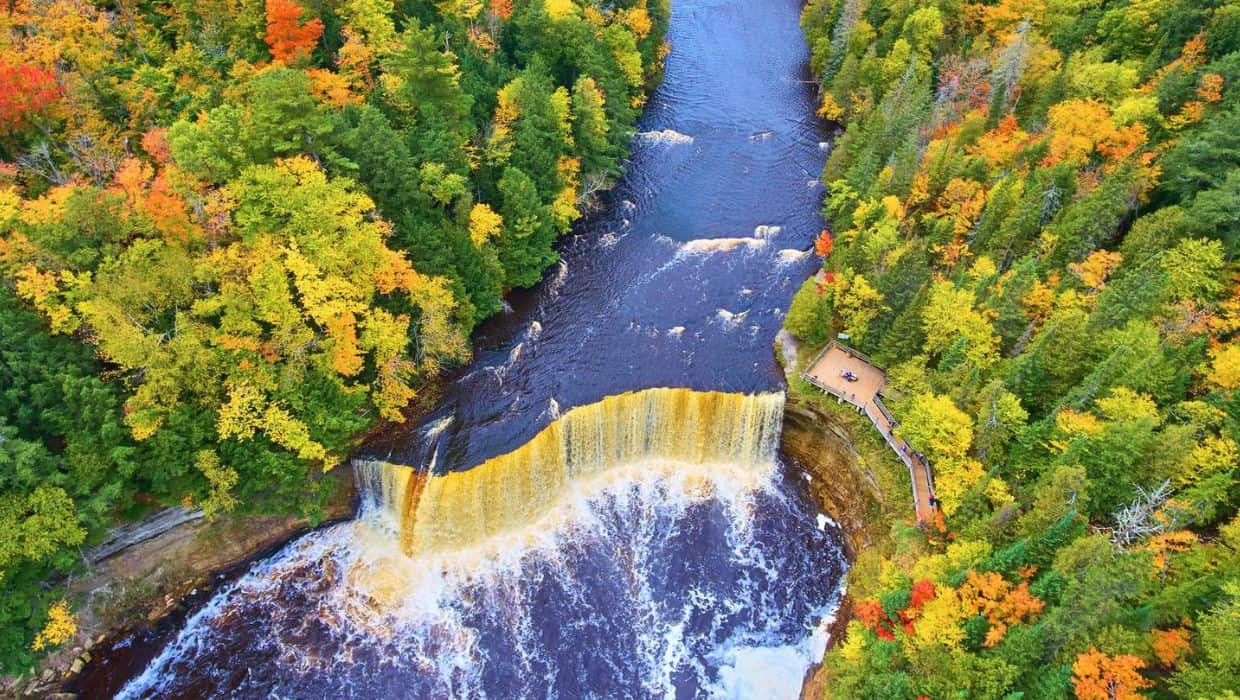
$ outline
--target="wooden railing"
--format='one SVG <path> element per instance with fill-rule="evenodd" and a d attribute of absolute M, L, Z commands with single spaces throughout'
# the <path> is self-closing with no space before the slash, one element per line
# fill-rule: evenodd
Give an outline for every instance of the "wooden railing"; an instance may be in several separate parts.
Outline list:
<path fill-rule="evenodd" d="M 920 517 L 922 509 L 929 506 L 929 499 L 933 491 L 933 482 L 929 465 L 921 455 L 913 451 L 907 443 L 894 435 L 893 431 L 897 424 L 890 418 L 890 414 L 880 401 L 875 399 L 862 408 L 883 437 L 887 444 L 909 471 L 915 513 Z M 917 478 L 918 470 L 924 474 L 929 492 L 924 492 Z"/>
<path fill-rule="evenodd" d="M 898 423 L 894 417 L 878 397 L 876 397 L 873 401 L 877 409 L 881 414 L 893 428 L 898 426 Z"/>
<path fill-rule="evenodd" d="M 873 366 L 883 372 L 882 368 L 874 364 L 870 357 L 851 347 L 836 343 L 837 342 L 833 341 L 827 347 L 835 346 L 845 353 L 854 357 Z"/>
<path fill-rule="evenodd" d="M 817 379 L 806 373 L 802 375 L 802 378 L 819 389 L 842 400 L 848 401 L 848 399 L 843 393 L 818 381 Z"/>
<path fill-rule="evenodd" d="M 862 405 L 856 401 L 854 395 L 846 395 L 842 392 L 817 380 L 808 370 L 816 366 L 823 356 L 833 348 L 837 348 L 849 355 L 879 369 L 868 356 L 854 349 L 832 341 L 815 356 L 801 376 L 807 382 L 842 402 L 846 402 L 856 407 L 870 419 L 889 447 L 908 469 L 912 491 L 914 511 L 920 523 L 924 521 L 922 509 L 930 509 L 929 499 L 934 492 L 933 474 L 928 461 L 921 455 L 917 453 L 904 441 L 893 434 L 898 423 L 877 395 L 871 400 Z M 919 486 L 917 475 L 919 471 L 924 475 L 927 492 Z"/>

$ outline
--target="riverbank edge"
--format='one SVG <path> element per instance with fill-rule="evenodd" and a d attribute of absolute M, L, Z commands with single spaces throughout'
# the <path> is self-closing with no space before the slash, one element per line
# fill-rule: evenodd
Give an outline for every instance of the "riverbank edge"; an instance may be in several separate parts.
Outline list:
<path fill-rule="evenodd" d="M 0 677 L 0 697 L 76 698 L 75 682 L 97 669 L 102 650 L 136 635 L 149 634 L 169 621 L 189 614 L 218 587 L 236 579 L 254 563 L 306 533 L 354 518 L 359 500 L 351 469 L 341 468 L 323 477 L 334 482 L 331 496 L 324 509 L 323 519 L 316 523 L 304 517 L 251 514 L 227 514 L 210 521 L 198 519 L 185 522 L 129 546 L 100 561 L 67 581 L 68 595 L 80 601 L 77 612 L 77 631 L 72 641 L 45 657 L 31 675 Z"/>
<path fill-rule="evenodd" d="M 893 545 L 890 534 L 893 523 L 908 515 L 899 509 L 903 493 L 892 479 L 901 475 L 902 465 L 898 465 L 868 421 L 848 407 L 821 393 L 799 377 L 810 352 L 785 332 L 776 339 L 776 356 L 784 368 L 787 387 L 780 451 L 785 460 L 807 477 L 805 486 L 815 506 L 838 524 L 844 536 L 844 552 L 849 565 L 844 584 L 862 552 L 884 552 Z M 827 651 L 843 640 L 852 615 L 852 597 L 845 591 L 828 629 Z M 819 661 L 806 670 L 800 696 L 802 700 L 821 699 L 829 681 L 826 669 Z"/>
<path fill-rule="evenodd" d="M 888 540 L 886 519 L 883 513 L 882 496 L 873 474 L 845 425 L 810 399 L 790 388 L 785 406 L 784 424 L 780 448 L 784 458 L 808 477 L 806 487 L 815 506 L 838 524 L 844 536 L 844 552 L 851 568 L 860 552 L 885 545 Z M 852 599 L 846 591 L 828 628 L 827 651 L 842 640 L 852 616 Z M 819 661 L 807 669 L 802 685 L 801 698 L 822 698 L 826 675 L 824 667 Z"/>
<path fill-rule="evenodd" d="M 84 600 L 78 632 L 72 645 L 46 658 L 38 676 L 16 681 L 3 688 L 3 696 L 76 698 L 75 692 L 97 687 L 90 677 L 105 656 L 98 651 L 137 635 L 152 635 L 192 613 L 213 591 L 242 575 L 255 561 L 268 556 L 304 534 L 349 519 L 355 516 L 358 496 L 351 470 L 339 469 L 331 473 L 337 484 L 326 510 L 326 520 L 314 526 L 304 518 L 230 514 L 211 522 L 200 520 L 185 523 L 136 544 L 95 565 L 87 575 L 70 582 L 70 592 Z M 849 425 L 848 416 L 791 381 L 785 405 L 780 450 L 786 461 L 807 477 L 805 486 L 816 507 L 839 524 L 844 536 L 845 554 L 851 565 L 860 552 L 887 545 L 890 515 L 884 505 L 884 492 L 871 465 L 885 454 L 853 436 L 860 426 Z M 842 639 L 851 616 L 851 600 L 845 594 L 829 629 L 828 649 Z M 803 682 L 802 697 L 819 698 L 827 676 L 819 663 L 809 669 Z"/>

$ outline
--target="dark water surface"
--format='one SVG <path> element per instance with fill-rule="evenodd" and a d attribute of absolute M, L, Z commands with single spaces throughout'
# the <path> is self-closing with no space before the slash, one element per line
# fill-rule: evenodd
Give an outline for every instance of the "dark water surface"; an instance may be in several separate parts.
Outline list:
<path fill-rule="evenodd" d="M 673 0 L 665 80 L 651 99 L 639 127 L 626 177 L 610 195 L 603 212 L 582 224 L 563 252 L 563 260 L 536 291 L 517 298 L 517 311 L 496 319 L 480 332 L 484 347 L 467 373 L 453 386 L 428 424 L 445 426 L 436 440 L 419 436 L 369 448 L 373 456 L 405 464 L 427 465 L 429 445 L 438 449 L 438 469 L 463 469 L 524 444 L 560 412 L 624 391 L 663 386 L 747 392 L 782 390 L 782 378 L 770 348 L 794 291 L 817 268 L 811 245 L 823 225 L 819 211 L 825 133 L 812 117 L 816 107 L 796 0 Z"/>
<path fill-rule="evenodd" d="M 400 553 L 390 520 L 371 506 L 361 518 L 304 536 L 224 588 L 189 619 L 157 657 L 121 691 L 123 697 L 642 697 L 793 697 L 806 667 L 822 651 L 822 626 L 844 568 L 839 532 L 813 509 L 796 478 L 773 457 L 766 473 L 629 465 L 566 495 L 562 505 L 531 529 L 459 552 L 410 558 Z M 752 393 L 783 390 L 771 343 L 794 291 L 816 266 L 809 249 L 822 224 L 818 214 L 824 134 L 815 122 L 797 0 L 674 0 L 665 83 L 649 101 L 625 176 L 600 214 L 583 223 L 563 249 L 564 260 L 536 290 L 513 297 L 514 309 L 479 331 L 483 349 L 422 427 L 367 451 L 380 460 L 459 471 L 520 446 L 566 410 L 622 392 L 660 386 Z"/>

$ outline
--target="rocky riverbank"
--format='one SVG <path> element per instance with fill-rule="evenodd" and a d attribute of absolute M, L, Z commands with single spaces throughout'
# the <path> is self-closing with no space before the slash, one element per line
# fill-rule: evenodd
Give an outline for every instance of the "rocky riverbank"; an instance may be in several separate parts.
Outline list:
<path fill-rule="evenodd" d="M 880 485 L 882 481 L 872 468 L 873 460 L 884 458 L 881 452 L 870 456 L 868 446 L 853 439 L 853 432 L 862 426 L 847 425 L 840 414 L 824 409 L 820 402 L 790 389 L 785 407 L 781 451 L 785 459 L 804 472 L 810 494 L 820 509 L 839 524 L 845 536 L 846 553 L 851 563 L 862 550 L 883 545 L 887 540 L 891 522 L 884 508 L 884 492 Z M 807 672 L 802 689 L 802 699 L 821 698 L 826 680 L 825 670 L 817 664 Z M 841 640 L 851 617 L 851 599 L 845 595 L 830 627 L 829 646 Z"/>
<path fill-rule="evenodd" d="M 135 663 L 124 650 L 132 646 L 132 639 L 155 633 L 164 621 L 182 617 L 217 586 L 230 580 L 251 562 L 313 528 L 312 522 L 304 518 L 254 515 L 227 515 L 210 522 L 189 512 L 176 509 L 161 512 L 140 523 L 118 530 L 117 541 L 84 553 L 88 570 L 66 582 L 70 595 L 79 600 L 76 638 L 61 650 L 46 657 L 41 666 L 24 679 L 6 678 L 0 681 L 0 697 L 92 697 L 109 685 L 110 661 Z M 337 483 L 319 526 L 352 517 L 356 508 L 356 491 L 351 470 L 343 467 L 328 477 Z"/>
<path fill-rule="evenodd" d="M 82 599 L 76 639 L 63 650 L 48 657 L 35 676 L 3 687 L 4 696 L 65 698 L 114 692 L 117 678 L 128 676 L 159 648 L 158 636 L 176 628 L 178 622 L 209 597 L 212 590 L 243 572 L 250 564 L 312 528 L 307 520 L 292 517 L 228 516 L 209 522 L 191 515 L 166 512 L 118 533 L 120 544 L 97 549 L 103 552 L 85 574 L 69 582 L 70 591 Z M 806 487 L 820 509 L 842 527 L 849 560 L 862 551 L 886 541 L 889 521 L 883 510 L 884 492 L 871 466 L 868 445 L 851 437 L 857 427 L 815 398 L 790 389 L 785 408 L 780 450 L 788 461 L 806 475 Z M 338 486 L 325 512 L 329 522 L 352 517 L 356 506 L 356 490 L 349 470 L 339 470 Z M 831 641 L 839 641 L 850 618 L 850 600 L 844 598 L 831 630 Z M 807 674 L 803 697 L 819 697 L 824 674 L 816 667 Z M 87 560 L 97 559 L 90 551 Z"/>
<path fill-rule="evenodd" d="M 860 550 L 872 546 L 877 539 L 885 536 L 882 509 L 883 495 L 878 482 L 854 444 L 845 426 L 833 415 L 790 391 L 785 408 L 781 450 L 787 459 L 802 469 L 809 476 L 808 489 L 822 511 L 838 523 L 845 534 L 848 556 L 852 560 Z"/>

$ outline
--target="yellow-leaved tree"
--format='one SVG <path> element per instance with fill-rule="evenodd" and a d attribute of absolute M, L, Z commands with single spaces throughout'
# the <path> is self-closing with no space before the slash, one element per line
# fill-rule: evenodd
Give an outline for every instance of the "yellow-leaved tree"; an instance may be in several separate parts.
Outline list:
<path fill-rule="evenodd" d="M 987 315 L 976 309 L 974 295 L 970 290 L 956 288 L 949 280 L 935 282 L 930 290 L 922 317 L 922 325 L 926 334 L 926 346 L 931 352 L 943 353 L 951 349 L 959 342 L 963 341 L 963 355 L 969 362 L 980 368 L 988 367 L 998 359 L 999 340 Z"/>
<path fill-rule="evenodd" d="M 148 200 L 167 185 L 147 166 L 122 168 L 113 189 L 70 184 L 23 205 L 22 253 L 5 264 L 19 269 L 18 291 L 55 322 L 61 332 L 85 332 L 105 359 L 129 373 L 133 391 L 125 406 L 125 419 L 137 439 L 150 439 L 173 413 L 184 408 L 212 413 L 220 439 L 251 440 L 260 436 L 302 459 L 333 465 L 336 459 L 315 432 L 323 410 L 301 392 L 309 384 L 338 403 L 337 410 L 359 410 L 366 397 L 381 416 L 398 421 L 419 380 L 468 355 L 466 339 L 454 318 L 457 304 L 446 280 L 420 274 L 402 254 L 387 247 L 390 225 L 375 215 L 373 202 L 348 180 L 332 180 L 309 158 L 297 157 L 249 167 L 221 189 L 191 188 L 187 194 L 208 203 L 196 213 L 179 194 L 163 193 L 153 207 Z M 68 215 L 83 208 L 96 212 L 122 212 L 90 255 L 56 248 L 58 231 L 73 224 Z M 228 493 L 238 476 L 212 455 L 203 453 L 197 464 L 212 486 L 208 501 L 215 510 L 232 506 Z M 171 180 L 188 180 L 170 164 Z"/>
<path fill-rule="evenodd" d="M 973 440 L 974 420 L 959 409 L 948 396 L 933 394 L 919 394 L 908 400 L 899 413 L 901 421 L 896 433 L 928 458 L 935 474 L 936 495 L 944 512 L 950 516 L 956 512 L 966 491 L 980 480 L 984 474 L 982 464 L 968 455 Z"/>
<path fill-rule="evenodd" d="M 32 644 L 33 651 L 41 651 L 47 648 L 54 647 L 69 641 L 77 632 L 77 621 L 70 608 L 67 600 L 61 599 L 50 607 L 48 611 L 48 622 L 35 638 Z"/>

